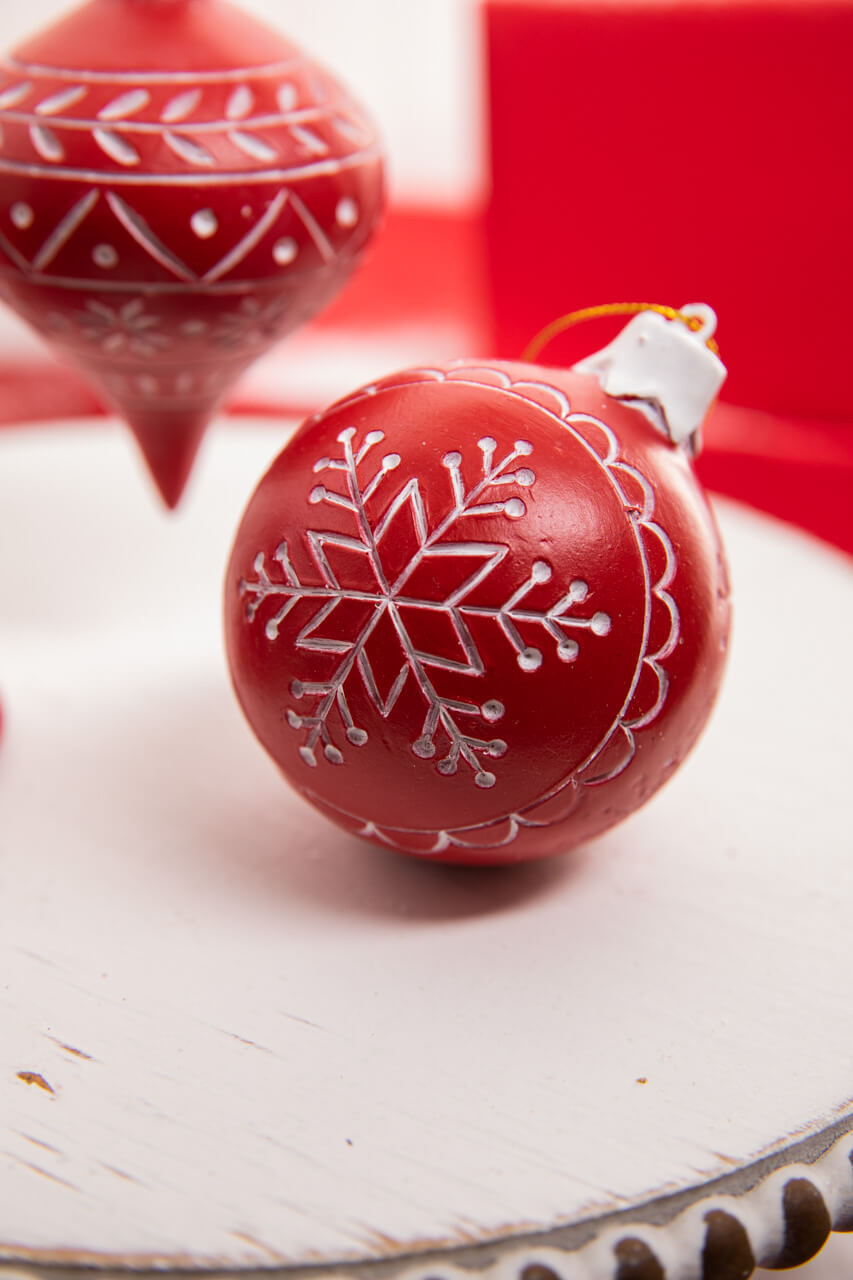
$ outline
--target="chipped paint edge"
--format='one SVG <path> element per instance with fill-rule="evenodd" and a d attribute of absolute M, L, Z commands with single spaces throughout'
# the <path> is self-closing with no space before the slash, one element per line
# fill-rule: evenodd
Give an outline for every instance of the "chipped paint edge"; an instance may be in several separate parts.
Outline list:
<path fill-rule="evenodd" d="M 239 1267 L 200 1257 L 111 1257 L 96 1253 L 14 1251 L 0 1243 L 0 1280 L 81 1280 L 81 1273 L 96 1271 L 100 1280 L 192 1273 L 214 1278 L 238 1275 L 243 1280 L 280 1275 L 290 1280 L 410 1280 L 469 1280 L 473 1274 L 493 1280 L 729 1280 L 735 1267 L 744 1278 L 757 1267 L 781 1269 L 803 1265 L 819 1251 L 832 1231 L 853 1231 L 853 1105 L 837 1108 L 835 1122 L 728 1173 L 682 1191 L 658 1195 L 624 1209 L 599 1213 L 545 1231 L 518 1226 L 501 1235 L 479 1241 L 411 1244 L 373 1236 L 383 1253 L 366 1260 L 328 1262 L 319 1258 L 290 1264 L 270 1251 L 270 1264 Z"/>

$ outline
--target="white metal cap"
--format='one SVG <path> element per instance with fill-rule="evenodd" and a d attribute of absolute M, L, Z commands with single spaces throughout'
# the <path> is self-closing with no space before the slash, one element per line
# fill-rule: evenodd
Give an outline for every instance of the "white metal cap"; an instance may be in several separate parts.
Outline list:
<path fill-rule="evenodd" d="M 642 312 L 633 318 L 610 345 L 573 366 L 576 372 L 596 376 L 606 394 L 621 400 L 628 400 L 652 422 L 654 426 L 676 444 L 686 443 L 692 452 L 699 452 L 702 425 L 726 377 L 726 367 L 707 344 L 716 327 L 716 314 L 706 304 L 690 304 L 682 307 L 679 315 L 701 319 L 701 328 L 691 329 L 679 319 L 670 320 L 652 310 Z"/>

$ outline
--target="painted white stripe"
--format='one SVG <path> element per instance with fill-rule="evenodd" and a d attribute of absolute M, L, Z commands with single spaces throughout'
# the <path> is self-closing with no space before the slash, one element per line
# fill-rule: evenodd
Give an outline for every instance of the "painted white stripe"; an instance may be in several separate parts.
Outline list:
<path fill-rule="evenodd" d="M 334 118 L 333 123 L 339 134 L 344 137 L 349 141 L 357 144 L 361 143 L 365 140 L 366 130 L 361 126 L 347 118 L 339 115 Z"/>
<path fill-rule="evenodd" d="M 296 86 L 290 82 L 285 82 L 279 86 L 276 96 L 277 102 L 281 110 L 286 113 L 291 111 L 296 107 L 299 96 Z"/>
<path fill-rule="evenodd" d="M 21 272 L 28 273 L 31 269 L 30 264 L 1 231 L 0 234 L 0 247 L 16 265 Z"/>
<path fill-rule="evenodd" d="M 190 85 L 236 83 L 278 76 L 295 70 L 304 65 L 304 59 L 295 58 L 254 67 L 244 67 L 218 71 L 200 72 L 189 71 L 185 72 L 160 71 L 142 72 L 89 71 L 70 68 L 61 68 L 35 63 L 23 62 L 11 57 L 0 59 L 0 70 L 4 69 L 12 75 L 40 76 L 51 79 L 76 81 L 82 83 L 148 85 Z M 33 86 L 27 84 L 27 92 Z"/>
<path fill-rule="evenodd" d="M 332 113 L 330 107 L 308 108 L 287 114 L 272 114 L 260 115 L 241 121 L 241 132 L 248 129 L 277 128 L 306 123 L 318 123 L 329 119 Z M 123 137 L 138 134 L 162 135 L 164 121 L 139 121 L 127 119 L 118 123 Z M 191 129 L 194 138 L 203 133 L 234 132 L 234 121 L 223 119 L 195 120 L 184 128 Z M 81 117 L 70 119 L 57 117 L 51 122 L 55 127 L 65 129 L 88 130 L 104 126 L 105 122 L 96 117 Z M 42 119 L 35 111 L 9 110 L 3 114 L 8 121 L 25 124 L 40 124 Z"/>
<path fill-rule="evenodd" d="M 30 138 L 35 149 L 43 159 L 53 162 L 61 162 L 65 157 L 65 152 L 59 140 L 53 131 L 42 125 L 32 125 L 29 130 Z"/>
<path fill-rule="evenodd" d="M 249 115 L 254 107 L 255 95 L 247 85 L 243 84 L 236 87 L 230 96 L 226 106 L 226 116 L 229 121 L 243 118 Z"/>
<path fill-rule="evenodd" d="M 162 266 L 173 273 L 180 279 L 187 282 L 196 282 L 198 278 L 155 234 L 144 219 L 136 211 L 113 192 L 108 192 L 106 198 L 110 208 L 120 223 L 140 246 L 148 252 L 150 256 Z"/>
<path fill-rule="evenodd" d="M 298 125 L 293 125 L 290 129 L 291 136 L 314 156 L 328 155 L 330 149 L 327 143 L 312 130 Z"/>
<path fill-rule="evenodd" d="M 278 154 L 275 149 L 258 137 L 241 130 L 235 130 L 228 133 L 228 139 L 239 149 L 252 158 L 263 163 L 271 163 Z"/>
<path fill-rule="evenodd" d="M 134 166 L 140 163 L 140 156 L 127 140 L 112 130 L 100 128 L 95 128 L 92 132 L 92 136 L 103 151 L 115 161 L 125 166 Z"/>
<path fill-rule="evenodd" d="M 18 105 L 31 91 L 33 87 L 30 82 L 26 82 L 14 85 L 0 92 L 0 110 L 4 110 Z"/>
<path fill-rule="evenodd" d="M 371 163 L 381 163 L 382 155 L 378 147 L 373 146 L 341 159 L 333 158 L 302 165 L 253 171 L 249 170 L 224 171 L 213 174 L 200 172 L 191 174 L 162 172 L 126 173 L 105 174 L 103 170 L 67 167 L 56 169 L 34 163 L 26 163 L 0 158 L 0 172 L 37 177 L 49 175 L 58 180 L 104 183 L 106 179 L 111 185 L 176 187 L 187 186 L 219 186 L 298 182 L 320 176 L 330 176 Z"/>
<path fill-rule="evenodd" d="M 214 282 L 226 274 L 242 261 L 256 246 L 277 220 L 289 197 L 289 192 L 283 191 L 278 193 L 265 214 L 246 236 L 202 278 L 207 282 Z"/>
<path fill-rule="evenodd" d="M 168 101 L 161 114 L 161 120 L 166 123 L 175 123 L 185 119 L 194 112 L 203 97 L 201 88 L 195 88 L 180 93 Z"/>
<path fill-rule="evenodd" d="M 138 88 L 124 93 L 104 106 L 98 113 L 98 118 L 109 121 L 122 119 L 134 114 L 150 103 L 150 95 L 146 89 Z"/>
<path fill-rule="evenodd" d="M 100 192 L 93 190 L 82 197 L 65 216 L 47 239 L 33 260 L 32 266 L 35 271 L 42 271 L 56 256 L 91 211 L 100 198 Z"/>
<path fill-rule="evenodd" d="M 240 278 L 215 282 L 205 282 L 197 277 L 191 281 L 180 280 L 153 282 L 146 280 L 108 280 L 98 274 L 96 284 L 99 295 L 112 293 L 125 295 L 131 290 L 140 296 L 161 296 L 186 295 L 188 288 L 202 296 L 240 297 L 247 295 L 256 296 L 258 288 L 258 279 Z M 28 261 L 21 259 L 21 270 L 29 272 L 31 279 L 41 284 L 70 292 L 80 292 L 91 296 L 94 278 L 54 275 L 49 272 L 34 273 Z M 11 275 L 10 269 L 0 264 L 0 276 Z M 319 270 L 330 270 L 325 267 Z"/>
<path fill-rule="evenodd" d="M 320 225 L 303 201 L 291 192 L 291 206 L 300 218 L 318 249 L 325 262 L 330 263 L 336 260 L 337 255 L 330 241 Z"/>
<path fill-rule="evenodd" d="M 208 167 L 213 165 L 214 161 L 212 155 L 197 143 L 183 135 L 168 131 L 163 134 L 166 143 L 175 154 L 189 164 Z"/>
<path fill-rule="evenodd" d="M 78 85 L 56 92 L 38 103 L 35 107 L 36 114 L 43 116 L 49 116 L 59 114 L 79 102 L 88 95 L 88 88 Z"/>

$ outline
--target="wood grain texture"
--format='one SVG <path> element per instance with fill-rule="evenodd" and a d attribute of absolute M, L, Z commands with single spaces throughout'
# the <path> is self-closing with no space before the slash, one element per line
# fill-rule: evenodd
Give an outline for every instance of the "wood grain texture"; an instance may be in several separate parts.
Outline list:
<path fill-rule="evenodd" d="M 737 621 L 727 690 L 707 737 L 676 780 L 635 819 L 571 859 L 490 874 L 432 867 L 364 847 L 334 831 L 287 792 L 244 728 L 228 689 L 219 645 L 219 581 L 238 512 L 281 436 L 245 427 L 215 434 L 188 509 L 169 522 L 150 504 L 124 441 L 103 429 L 10 433 L 0 444 L 0 666 L 9 727 L 0 762 L 0 1252 L 15 1267 L 45 1263 L 199 1269 L 317 1268 L 451 1280 L 469 1268 L 531 1280 L 580 1276 L 736 1280 L 753 1256 L 767 1266 L 811 1255 L 830 1227 L 853 1223 L 849 920 L 853 891 L 848 778 L 853 580 L 849 564 L 788 530 L 730 507 L 722 511 L 735 580 Z"/>

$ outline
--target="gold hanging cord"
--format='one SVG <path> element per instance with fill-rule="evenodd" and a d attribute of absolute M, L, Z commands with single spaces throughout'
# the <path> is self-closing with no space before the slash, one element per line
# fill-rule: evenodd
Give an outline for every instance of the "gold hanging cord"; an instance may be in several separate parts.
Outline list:
<path fill-rule="evenodd" d="M 533 362 L 553 339 L 569 328 L 584 321 L 613 316 L 626 316 L 638 314 L 645 311 L 652 311 L 670 320 L 677 320 L 684 323 L 693 333 L 702 329 L 704 321 L 698 316 L 685 313 L 676 308 L 662 304 L 640 303 L 612 303 L 594 306 L 574 311 L 556 319 L 543 328 L 528 344 L 521 357 L 524 362 Z M 706 344 L 715 354 L 719 354 L 719 346 L 711 337 Z"/>

